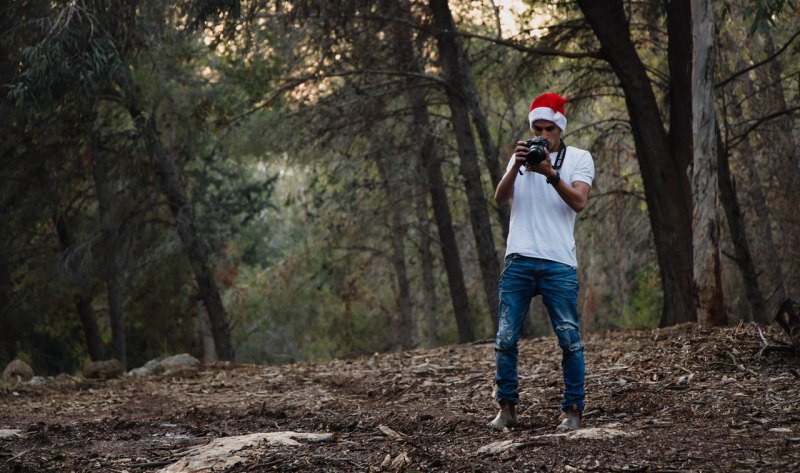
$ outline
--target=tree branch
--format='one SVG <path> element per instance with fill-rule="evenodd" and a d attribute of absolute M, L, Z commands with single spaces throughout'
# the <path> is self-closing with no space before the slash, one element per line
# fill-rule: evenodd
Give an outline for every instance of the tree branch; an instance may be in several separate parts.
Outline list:
<path fill-rule="evenodd" d="M 246 111 L 236 116 L 226 120 L 221 120 L 216 123 L 220 126 L 228 126 L 241 120 L 258 111 L 268 107 L 279 97 L 284 93 L 288 92 L 295 88 L 308 82 L 316 81 L 328 78 L 339 77 L 345 77 L 359 75 L 376 75 L 401 76 L 418 78 L 432 81 L 447 86 L 447 82 L 441 77 L 434 74 L 392 70 L 366 70 L 338 72 L 318 74 L 302 77 L 286 79 L 287 83 L 273 90 L 265 100 L 265 101 Z"/>
<path fill-rule="evenodd" d="M 740 76 L 771 61 L 787 49 L 792 42 L 800 35 L 800 31 L 797 31 L 784 45 L 773 54 L 763 60 L 735 73 L 726 79 L 714 85 L 714 88 L 719 88 L 724 86 L 731 82 Z"/>
<path fill-rule="evenodd" d="M 500 45 L 510 47 L 518 51 L 544 56 L 554 56 L 577 59 L 583 58 L 604 59 L 603 55 L 600 51 L 577 52 L 572 52 L 542 47 L 532 47 L 526 46 L 516 41 L 491 37 L 483 35 L 461 31 L 455 31 L 456 34 L 463 37 L 479 39 L 494 43 Z"/>
<path fill-rule="evenodd" d="M 738 135 L 731 139 L 728 149 L 735 147 L 739 143 L 743 141 L 749 134 L 757 129 L 763 123 L 785 115 L 800 111 L 800 106 L 796 106 L 778 111 L 760 118 L 741 134 Z"/>
<path fill-rule="evenodd" d="M 478 39 L 509 47 L 518 51 L 545 56 L 555 56 L 569 58 L 585 58 L 604 59 L 603 55 L 600 51 L 578 52 L 573 52 L 563 51 L 551 48 L 544 48 L 530 47 L 516 41 L 457 30 L 453 33 L 462 37 Z M 370 20 L 391 21 L 398 22 L 416 29 L 434 35 L 439 34 L 442 32 L 428 27 L 424 27 L 405 19 L 380 15 L 359 15 L 355 18 Z"/>

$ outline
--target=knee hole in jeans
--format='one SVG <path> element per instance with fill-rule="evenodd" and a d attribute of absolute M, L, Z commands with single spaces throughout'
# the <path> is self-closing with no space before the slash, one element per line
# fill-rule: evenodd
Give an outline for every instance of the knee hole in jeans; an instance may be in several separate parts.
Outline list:
<path fill-rule="evenodd" d="M 581 340 L 580 333 L 576 328 L 570 325 L 561 325 L 555 328 L 558 336 L 559 346 L 565 351 L 573 353 L 583 351 L 584 345 Z"/>

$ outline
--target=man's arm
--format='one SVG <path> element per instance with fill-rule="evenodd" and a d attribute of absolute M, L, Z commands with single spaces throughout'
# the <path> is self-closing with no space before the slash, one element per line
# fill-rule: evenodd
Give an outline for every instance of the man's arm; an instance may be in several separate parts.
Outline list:
<path fill-rule="evenodd" d="M 498 205 L 503 205 L 509 202 L 513 195 L 513 190 L 515 181 L 521 167 L 524 163 L 529 150 L 525 145 L 526 141 L 518 141 L 514 156 L 515 161 L 511 167 L 505 174 L 498 185 L 495 194 L 495 199 Z"/>
<path fill-rule="evenodd" d="M 558 179 L 560 180 L 553 186 L 558 193 L 562 200 L 576 212 L 581 212 L 585 207 L 591 187 L 588 183 L 581 181 L 574 181 L 571 185 L 562 179 Z M 552 166 L 551 158 L 549 157 L 537 165 L 530 168 L 530 170 L 541 174 L 550 179 L 558 173 Z"/>
<path fill-rule="evenodd" d="M 589 193 L 591 186 L 585 182 L 579 181 L 574 181 L 571 186 L 567 182 L 562 179 L 554 186 L 559 195 L 575 212 L 579 213 L 584 209 L 587 202 Z"/>

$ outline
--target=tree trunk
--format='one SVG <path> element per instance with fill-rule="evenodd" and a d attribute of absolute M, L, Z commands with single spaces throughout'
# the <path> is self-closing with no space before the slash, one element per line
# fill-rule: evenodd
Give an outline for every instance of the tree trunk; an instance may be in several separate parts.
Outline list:
<path fill-rule="evenodd" d="M 436 285 L 434 271 L 432 246 L 434 241 L 431 235 L 431 229 L 428 216 L 428 181 L 423 164 L 419 158 L 416 163 L 418 187 L 415 191 L 416 209 L 418 225 L 418 234 L 420 251 L 423 298 L 423 314 L 426 325 L 426 334 L 427 346 L 431 348 L 435 347 L 437 342 L 437 320 L 436 316 L 438 301 L 437 303 Z"/>
<path fill-rule="evenodd" d="M 774 313 L 786 297 L 786 282 L 784 266 L 774 260 L 782 257 L 782 252 L 776 243 L 776 233 L 773 229 L 773 222 L 782 220 L 784 215 L 779 206 L 773 205 L 776 200 L 774 195 L 776 191 L 770 188 L 769 182 L 775 172 L 769 150 L 759 152 L 754 148 L 749 140 L 743 140 L 739 146 L 745 163 L 742 167 L 747 175 L 748 189 L 752 206 L 757 222 L 750 226 L 755 234 L 755 244 L 762 249 L 758 253 L 767 261 L 762 269 L 768 276 L 765 294 L 766 310 L 768 314 Z M 756 93 L 755 86 L 749 78 L 745 77 L 742 83 L 745 96 L 752 96 Z M 734 116 L 740 117 L 744 116 L 739 100 L 732 100 Z M 767 134 L 757 133 L 761 141 L 768 142 L 769 138 Z M 774 227 L 780 235 L 781 222 Z"/>
<path fill-rule="evenodd" d="M 800 288 L 800 230 L 800 216 L 797 211 L 797 196 L 800 191 L 800 170 L 798 166 L 798 151 L 794 137 L 794 120 L 791 114 L 784 115 L 761 125 L 758 134 L 763 141 L 763 159 L 766 165 L 772 172 L 766 179 L 770 184 L 768 197 L 778 216 L 777 235 L 781 244 L 777 253 L 784 277 L 784 285 L 789 288 Z M 760 83 L 761 90 L 750 98 L 755 118 L 785 111 L 787 107 L 781 80 L 782 73 L 780 63 L 775 58 L 769 65 L 756 69 L 756 75 Z M 773 54 L 775 49 L 770 35 L 766 34 L 764 54 Z"/>
<path fill-rule="evenodd" d="M 419 140 L 419 166 L 424 172 L 432 202 L 445 269 L 447 275 L 454 315 L 461 344 L 475 340 L 472 324 L 467 292 L 451 215 L 444 181 L 441 170 L 441 162 L 436 155 L 436 142 L 427 108 L 427 103 L 420 89 L 413 86 L 412 79 L 408 79 L 406 98 L 411 106 L 414 125 L 414 134 Z M 406 28 L 395 26 L 393 32 L 398 64 L 401 69 L 416 73 L 420 70 L 409 33 Z M 407 8 L 404 2 L 403 9 Z"/>
<path fill-rule="evenodd" d="M 691 15 L 691 9 L 690 0 L 667 0 L 667 7 L 669 83 L 669 140 L 672 156 L 679 160 L 679 166 L 684 169 L 688 169 L 691 164 L 693 155 L 693 138 L 692 121 L 686 118 L 692 117 L 692 22 L 687 20 Z"/>
<path fill-rule="evenodd" d="M 414 150 L 418 157 L 414 164 L 415 185 L 414 194 L 417 225 L 423 296 L 422 317 L 425 321 L 426 343 L 428 347 L 435 347 L 437 342 L 437 306 L 436 283 L 434 275 L 433 247 L 434 241 L 431 235 L 431 228 L 428 212 L 429 178 L 422 158 L 426 154 L 420 149 Z M 419 68 L 415 56 L 409 30 L 404 26 L 393 23 L 394 46 L 399 69 L 418 72 Z M 430 130 L 422 128 L 416 122 L 429 122 L 424 98 L 421 92 L 417 90 L 413 79 L 408 79 L 406 96 L 408 101 L 412 104 L 414 125 L 414 137 L 419 138 L 430 134 Z M 407 3 L 397 2 L 398 7 L 404 10 L 399 16 L 407 17 Z M 435 146 L 435 142 L 423 138 L 419 143 L 420 146 Z"/>
<path fill-rule="evenodd" d="M 716 118 L 713 81 L 714 47 L 714 20 L 710 0 L 691 0 L 693 49 L 692 72 L 692 127 L 694 139 L 693 144 L 692 191 L 694 204 L 693 209 L 693 262 L 697 309 L 697 320 L 703 324 L 715 326 L 728 324 L 722 290 L 719 242 L 718 185 Z"/>
<path fill-rule="evenodd" d="M 112 210 L 113 206 L 113 193 L 111 183 L 111 164 L 107 155 L 100 150 L 98 131 L 92 131 L 92 169 L 95 186 L 102 237 L 101 242 L 102 266 L 102 273 L 106 283 L 110 325 L 112 333 L 112 346 L 116 359 L 122 363 L 123 367 L 127 367 L 125 321 L 122 294 L 121 274 L 122 270 L 119 263 L 119 254 L 117 246 L 117 232 L 113 220 Z"/>
<path fill-rule="evenodd" d="M 727 149 L 722 141 L 721 134 L 718 126 L 716 131 L 717 139 L 717 151 L 720 197 L 726 216 L 736 257 L 735 261 L 742 277 L 745 293 L 752 311 L 752 319 L 759 323 L 765 324 L 769 323 L 767 319 L 763 296 L 759 287 L 758 274 L 750 250 L 743 216 L 737 196 L 735 184 L 731 176 Z"/>
<path fill-rule="evenodd" d="M 211 325 L 205 305 L 201 299 L 196 299 L 196 314 L 198 321 L 198 329 L 203 351 L 203 362 L 207 364 L 218 361 L 218 357 L 213 336 L 211 329 Z"/>
<path fill-rule="evenodd" d="M 75 297 L 75 303 L 79 318 L 83 331 L 86 343 L 87 350 L 92 361 L 104 360 L 104 349 L 96 317 L 91 303 L 91 299 L 86 293 L 83 282 L 76 283 L 78 293 Z M 74 244 L 74 240 L 63 215 L 53 217 L 62 254 L 62 264 L 69 264 L 67 260 L 66 256 Z"/>
<path fill-rule="evenodd" d="M 398 205 L 401 200 L 401 192 L 398 188 L 398 181 L 399 171 L 396 167 L 394 159 L 387 159 L 377 165 L 383 181 L 386 185 L 385 189 L 388 207 L 388 225 L 392 252 L 390 258 L 394 271 L 396 284 L 395 291 L 395 301 L 398 318 L 398 341 L 400 348 L 407 349 L 413 346 L 413 340 L 414 326 L 412 316 L 412 307 L 410 286 L 406 264 L 405 240 L 406 232 L 402 214 Z"/>
<path fill-rule="evenodd" d="M 787 165 L 788 171 L 793 174 L 795 185 L 800 185 L 800 150 L 798 150 L 798 142 L 797 135 L 794 131 L 795 121 L 795 114 L 785 114 L 777 119 L 779 131 L 779 138 L 788 146 L 785 151 L 785 158 L 789 161 Z M 769 85 L 766 91 L 767 100 L 774 106 L 773 112 L 788 110 L 782 79 L 784 70 L 778 58 L 772 60 L 764 72 L 768 77 Z M 765 44 L 764 54 L 768 57 L 773 56 L 776 52 L 771 31 L 767 29 L 762 32 L 764 36 Z M 800 187 L 796 187 L 789 192 L 795 193 L 800 191 Z"/>
<path fill-rule="evenodd" d="M 495 331 L 497 330 L 497 313 L 496 306 L 499 300 L 498 286 L 500 273 L 499 268 L 500 264 L 494 244 L 485 195 L 478 164 L 477 152 L 470 122 L 470 111 L 467 88 L 464 78 L 471 73 L 461 56 L 463 49 L 459 47 L 454 24 L 447 0 L 429 0 L 437 32 L 436 36 L 440 62 L 447 82 L 446 92 L 459 154 L 460 169 L 466 190 L 472 229 L 476 244 L 487 306 Z"/>
<path fill-rule="evenodd" d="M 632 42 L 628 23 L 621 0 L 602 2 L 587 0 L 578 0 L 579 5 L 601 44 L 603 53 L 620 81 L 625 97 L 637 153 L 662 282 L 664 297 L 660 326 L 666 326 L 696 320 L 696 309 L 693 288 L 691 213 L 691 193 L 685 166 L 686 158 L 673 157 L 649 78 Z"/>
<path fill-rule="evenodd" d="M 153 160 L 157 175 L 159 187 L 165 198 L 175 221 L 177 231 L 192 268 L 201 298 L 206 305 L 218 354 L 222 360 L 233 361 L 235 356 L 224 306 L 208 260 L 208 253 L 200 239 L 194 224 L 189 203 L 176 164 L 168 154 L 158 133 L 154 113 L 144 114 L 140 107 L 141 101 L 137 87 L 128 72 L 122 85 L 127 108 Z"/>
<path fill-rule="evenodd" d="M 471 61 L 459 37 L 455 37 L 454 41 L 460 62 L 465 93 L 474 126 L 483 150 L 484 158 L 484 164 L 490 177 L 492 189 L 496 189 L 502 179 L 506 163 L 500 162 L 495 144 L 491 136 L 486 115 L 483 111 L 472 74 Z M 502 229 L 502 233 L 504 240 L 508 236 L 510 221 L 510 204 L 505 203 L 495 207 L 498 219 Z"/>
<path fill-rule="evenodd" d="M 737 155 L 745 161 L 738 167 L 745 173 L 745 185 L 742 189 L 749 202 L 748 206 L 757 220 L 756 224 L 748 225 L 743 212 L 741 218 L 745 235 L 736 235 L 740 230 L 731 229 L 734 245 L 750 242 L 751 255 L 740 254 L 741 248 L 736 248 L 737 262 L 740 266 L 745 284 L 749 286 L 746 290 L 752 306 L 755 302 L 755 294 L 748 294 L 757 288 L 759 292 L 758 297 L 763 308 L 763 323 L 769 323 L 769 314 L 775 313 L 780 303 L 786 299 L 781 265 L 768 260 L 773 259 L 777 252 L 770 223 L 776 218 L 774 211 L 767 204 L 768 200 L 762 187 L 764 168 L 759 169 L 754 158 L 758 156 L 752 140 L 744 140 L 736 146 Z M 744 116 L 742 101 L 737 97 L 755 95 L 755 88 L 749 75 L 743 75 L 735 86 L 742 86 L 743 90 L 731 89 L 730 115 L 737 119 Z M 728 192 L 723 186 L 723 173 L 725 169 L 720 164 L 720 181 L 722 197 L 726 212 L 734 211 L 724 193 Z M 745 65 L 745 59 L 737 53 L 734 70 L 741 70 Z M 728 50 L 735 50 L 735 39 L 724 35 Z M 753 307 L 753 319 L 759 321 L 758 307 Z M 731 154 L 729 147 L 725 144 L 725 161 Z M 749 269 L 746 259 L 749 255 L 753 268 Z M 731 186 L 736 197 L 733 177 L 730 177 Z M 729 214 L 729 226 L 735 221 Z M 755 261 L 761 261 L 767 263 L 760 266 Z M 759 274 L 765 275 L 759 283 Z M 747 237 L 747 229 L 751 232 L 750 238 Z M 761 288 L 768 289 L 764 293 Z M 772 293 L 771 297 L 764 296 Z"/>

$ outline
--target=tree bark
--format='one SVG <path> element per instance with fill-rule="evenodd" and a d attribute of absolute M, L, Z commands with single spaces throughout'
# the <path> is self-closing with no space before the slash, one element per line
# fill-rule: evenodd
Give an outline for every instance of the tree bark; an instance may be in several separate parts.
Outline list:
<path fill-rule="evenodd" d="M 102 272 L 106 284 L 110 324 L 112 335 L 112 346 L 115 357 L 125 368 L 127 367 L 125 319 L 123 306 L 121 274 L 122 270 L 119 260 L 120 255 L 117 246 L 117 235 L 116 227 L 113 221 L 113 193 L 111 185 L 111 164 L 107 155 L 100 150 L 98 131 L 92 131 L 92 168 L 97 200 L 101 232 Z"/>
<path fill-rule="evenodd" d="M 506 163 L 499 161 L 497 149 L 489 131 L 488 120 L 481 106 L 478 92 L 473 79 L 471 61 L 459 37 L 455 37 L 454 42 L 460 61 L 463 74 L 463 81 L 466 97 L 474 126 L 480 141 L 484 156 L 484 164 L 490 177 L 492 189 L 496 189 L 502 178 Z M 498 219 L 501 226 L 503 238 L 507 238 L 510 224 L 510 204 L 500 204 L 495 207 Z"/>
<path fill-rule="evenodd" d="M 691 16 L 690 0 L 667 0 L 668 53 L 669 75 L 669 140 L 671 153 L 679 162 L 679 166 L 684 169 L 688 169 L 691 164 L 693 155 L 693 138 L 692 121 L 686 117 L 692 117 L 692 22 L 686 20 Z"/>
<path fill-rule="evenodd" d="M 399 337 L 397 341 L 402 349 L 407 349 L 413 346 L 413 341 L 414 326 L 412 316 L 412 307 L 410 286 L 406 264 L 405 239 L 406 234 L 405 225 L 398 203 L 401 199 L 397 180 L 399 170 L 395 168 L 393 159 L 388 159 L 378 164 L 378 168 L 386 185 L 385 189 L 388 206 L 388 226 L 390 234 L 390 240 L 392 251 L 390 258 L 394 271 L 396 285 L 395 290 L 395 302 L 397 310 L 398 320 L 397 328 Z"/>
<path fill-rule="evenodd" d="M 481 180 L 476 147 L 470 121 L 469 95 L 464 78 L 471 73 L 461 56 L 463 49 L 459 47 L 454 24 L 447 0 L 430 0 L 430 6 L 437 31 L 436 35 L 439 58 L 447 81 L 446 92 L 459 154 L 460 169 L 466 191 L 473 234 L 475 239 L 487 306 L 495 331 L 497 327 L 497 313 L 496 306 L 499 300 L 498 284 L 500 272 L 499 268 L 500 264 L 493 239 L 483 184 Z"/>
<path fill-rule="evenodd" d="M 774 259 L 780 252 L 776 245 L 771 223 L 780 217 L 775 208 L 768 205 L 771 199 L 762 185 L 771 173 L 768 164 L 759 166 L 759 154 L 749 140 L 744 140 L 737 147 L 745 163 L 741 167 L 746 174 L 748 184 L 746 188 L 752 208 L 753 213 L 759 221 L 754 224 L 746 227 L 751 229 L 754 235 L 753 242 L 754 251 L 757 256 L 761 254 L 761 260 L 766 262 L 757 274 L 765 273 L 766 277 L 766 290 L 762 296 L 765 304 L 766 317 L 775 312 L 780 304 L 786 299 L 786 293 L 783 269 L 781 264 L 775 264 Z M 744 76 L 742 83 L 744 96 L 751 96 L 755 94 L 755 87 L 752 81 L 748 76 Z M 733 117 L 744 117 L 740 100 L 735 100 L 736 94 L 734 91 L 734 100 L 731 100 Z"/>
<path fill-rule="evenodd" d="M 744 220 L 737 196 L 735 183 L 731 177 L 728 152 L 722 140 L 718 125 L 716 130 L 717 140 L 717 151 L 720 197 L 726 216 L 736 258 L 736 263 L 742 277 L 745 293 L 751 308 L 753 321 L 764 324 L 769 323 L 767 319 L 763 296 L 759 286 L 758 275 L 749 246 Z"/>
<path fill-rule="evenodd" d="M 99 361 L 105 358 L 103 345 L 96 317 L 91 303 L 91 299 L 87 294 L 83 283 L 76 283 L 77 293 L 74 300 L 80 323 L 84 334 L 87 350 L 92 361 Z M 74 244 L 74 239 L 62 214 L 54 217 L 55 227 L 61 250 L 63 263 L 68 264 L 66 256 Z"/>
<path fill-rule="evenodd" d="M 768 197 L 777 214 L 777 235 L 781 244 L 777 253 L 784 277 L 784 285 L 789 288 L 800 287 L 800 233 L 800 217 L 797 211 L 797 196 L 800 191 L 800 172 L 797 146 L 794 136 L 794 120 L 792 114 L 786 114 L 763 124 L 757 135 L 763 140 L 763 159 L 766 166 L 772 173 L 766 177 L 769 184 Z M 750 96 L 751 106 L 756 115 L 768 115 L 786 110 L 787 106 L 781 79 L 782 72 L 779 60 L 775 59 L 768 65 L 755 70 L 761 88 L 756 95 Z M 767 33 L 765 37 L 765 55 L 770 55 L 774 53 L 771 35 Z"/>
<path fill-rule="evenodd" d="M 431 229 L 428 216 L 428 202 L 427 198 L 429 185 L 425 170 L 419 158 L 416 162 L 418 187 L 415 192 L 418 234 L 421 264 L 421 272 L 423 295 L 423 306 L 422 311 L 426 326 L 426 341 L 429 348 L 435 347 L 437 342 L 437 319 L 436 315 L 438 306 L 435 281 L 432 246 L 435 242 L 431 236 Z"/>
<path fill-rule="evenodd" d="M 415 135 L 419 140 L 419 165 L 425 175 L 433 207 L 445 269 L 447 276 L 451 299 L 460 342 L 465 343 L 475 339 L 472 327 L 471 315 L 461 262 L 441 168 L 441 163 L 436 154 L 436 138 L 433 132 L 426 101 L 420 89 L 414 86 L 412 79 L 407 79 L 406 100 L 411 104 Z M 407 29 L 395 26 L 393 32 L 398 64 L 401 69 L 416 72 L 420 71 L 417 59 L 409 33 Z M 403 3 L 403 9 L 408 7 Z M 429 342 L 432 337 L 429 332 Z"/>
<path fill-rule="evenodd" d="M 628 23 L 621 0 L 602 2 L 587 0 L 578 0 L 579 5 L 601 44 L 602 52 L 620 81 L 625 97 L 637 153 L 661 277 L 664 296 L 660 326 L 696 320 L 696 308 L 693 287 L 691 213 L 691 192 L 685 166 L 685 157 L 673 157 L 649 78 L 632 42 Z"/>
<path fill-rule="evenodd" d="M 234 361 L 235 355 L 226 314 L 217 284 L 214 279 L 207 252 L 196 230 L 187 197 L 176 164 L 168 154 L 158 133 L 154 113 L 145 114 L 141 109 L 141 101 L 136 85 L 128 72 L 121 84 L 126 106 L 153 160 L 157 175 L 160 190 L 165 197 L 174 219 L 177 231 L 192 268 L 200 296 L 207 308 L 217 351 L 222 360 Z"/>
<path fill-rule="evenodd" d="M 692 190 L 693 198 L 693 263 L 697 310 L 697 320 L 702 324 L 716 326 L 728 324 L 722 290 L 719 240 L 718 187 L 718 157 L 713 77 L 714 51 L 714 19 L 710 0 L 691 0 L 693 49 L 692 70 L 692 127 L 694 139 L 693 144 Z"/>
<path fill-rule="evenodd" d="M 201 299 L 196 299 L 196 316 L 198 320 L 198 329 L 203 351 L 203 362 L 208 364 L 218 361 L 218 357 L 212 332 L 210 320 L 205 305 Z"/>
<path fill-rule="evenodd" d="M 800 192 L 800 153 L 797 136 L 794 132 L 795 119 L 793 114 L 786 114 L 776 120 L 780 131 L 779 136 L 788 146 L 785 152 L 785 157 L 788 161 L 788 171 L 793 174 L 795 187 L 791 192 Z M 766 92 L 769 102 L 773 104 L 774 111 L 787 110 L 787 104 L 782 80 L 783 68 L 778 58 L 772 60 L 765 72 L 769 78 L 768 87 Z M 765 55 L 769 57 L 775 55 L 775 47 L 771 30 L 763 30 L 765 45 Z"/>

